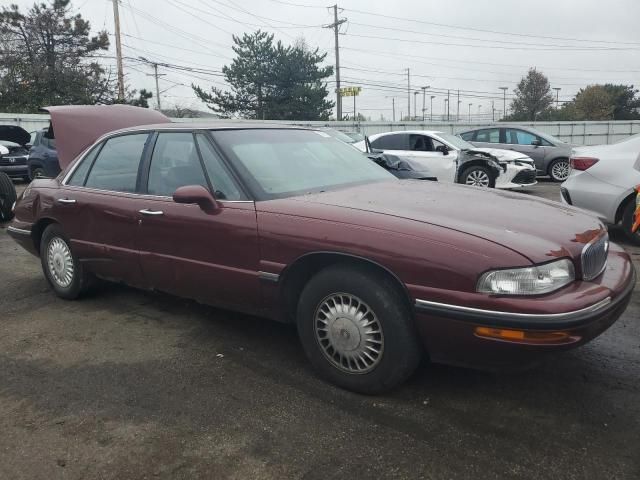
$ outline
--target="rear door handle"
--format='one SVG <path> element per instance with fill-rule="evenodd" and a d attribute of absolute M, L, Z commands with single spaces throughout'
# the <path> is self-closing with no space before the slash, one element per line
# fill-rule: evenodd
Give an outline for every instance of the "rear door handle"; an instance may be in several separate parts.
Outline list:
<path fill-rule="evenodd" d="M 150 216 L 159 216 L 164 214 L 163 211 L 153 210 L 145 209 L 141 209 L 143 210 L 139 210 L 139 213 Z"/>
<path fill-rule="evenodd" d="M 74 199 L 64 198 L 60 198 L 57 200 L 59 203 L 66 204 L 75 204 L 76 202 L 76 200 Z"/>

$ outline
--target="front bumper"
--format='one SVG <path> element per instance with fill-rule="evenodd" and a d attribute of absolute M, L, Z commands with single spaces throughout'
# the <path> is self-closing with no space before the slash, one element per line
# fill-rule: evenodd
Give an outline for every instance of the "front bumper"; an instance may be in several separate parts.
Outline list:
<path fill-rule="evenodd" d="M 505 308 L 505 302 L 496 301 L 496 307 L 453 304 L 440 301 L 415 300 L 416 323 L 431 359 L 436 362 L 483 369 L 509 369 L 525 367 L 538 362 L 549 352 L 571 349 L 584 344 L 601 334 L 620 317 L 628 305 L 636 283 L 636 275 L 629 257 L 620 248 L 614 248 L 610 254 L 606 271 L 598 278 L 591 282 L 578 282 L 563 295 L 563 290 L 537 299 L 524 299 L 520 302 L 527 305 L 518 311 L 518 298 L 513 298 L 506 302 L 511 308 Z M 555 334 L 563 335 L 564 341 L 547 343 L 489 338 L 477 334 L 479 329 L 511 329 L 534 335 Z M 531 311 L 536 303 L 539 311 Z"/>
<path fill-rule="evenodd" d="M 28 169 L 27 165 L 0 165 L 0 172 L 6 173 L 10 177 L 24 177 L 28 175 Z"/>
<path fill-rule="evenodd" d="M 530 187 L 537 184 L 535 168 L 527 165 L 521 165 L 513 163 L 508 163 L 506 167 L 506 171 L 503 171 L 496 181 L 495 187 L 502 189 L 513 189 Z"/>

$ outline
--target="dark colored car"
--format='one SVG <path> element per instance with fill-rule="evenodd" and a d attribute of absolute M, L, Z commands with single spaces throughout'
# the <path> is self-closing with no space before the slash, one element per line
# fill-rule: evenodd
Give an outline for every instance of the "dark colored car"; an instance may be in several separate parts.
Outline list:
<path fill-rule="evenodd" d="M 15 179 L 20 179 L 29 180 L 27 165 L 27 161 L 29 153 L 29 142 L 31 137 L 29 132 L 18 126 L 12 125 L 0 125 L 0 171 Z"/>
<path fill-rule="evenodd" d="M 120 105 L 105 107 L 50 107 L 63 174 L 55 179 L 36 179 L 19 198 L 9 233 L 21 246 L 40 257 L 45 277 L 59 297 L 74 299 L 84 291 L 93 276 L 166 292 L 206 303 L 296 324 L 307 357 L 324 378 L 351 390 L 374 394 L 394 387 L 411 375 L 425 351 L 433 361 L 483 368 L 511 367 L 537 361 L 545 353 L 577 347 L 605 331 L 624 312 L 636 281 L 629 255 L 609 241 L 605 227 L 595 218 L 576 209 L 517 194 L 435 182 L 399 180 L 345 144 L 315 130 L 242 124 L 173 124 L 157 112 Z"/>
<path fill-rule="evenodd" d="M 28 163 L 28 171 L 30 179 L 39 178 L 39 177 L 52 178 L 56 177 L 61 172 L 56 147 L 55 138 L 48 138 L 49 129 L 43 129 L 36 132 L 29 154 Z"/>

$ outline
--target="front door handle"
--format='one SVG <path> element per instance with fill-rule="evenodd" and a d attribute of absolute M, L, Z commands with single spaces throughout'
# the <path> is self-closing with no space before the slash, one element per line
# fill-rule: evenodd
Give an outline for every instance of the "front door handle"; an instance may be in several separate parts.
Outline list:
<path fill-rule="evenodd" d="M 65 198 L 61 198 L 57 200 L 59 203 L 66 204 L 75 204 L 76 202 L 76 200 L 75 199 Z"/>
<path fill-rule="evenodd" d="M 164 214 L 163 211 L 153 210 L 145 209 L 141 209 L 143 210 L 139 210 L 139 214 L 140 213 L 144 215 L 155 216 L 159 216 Z"/>

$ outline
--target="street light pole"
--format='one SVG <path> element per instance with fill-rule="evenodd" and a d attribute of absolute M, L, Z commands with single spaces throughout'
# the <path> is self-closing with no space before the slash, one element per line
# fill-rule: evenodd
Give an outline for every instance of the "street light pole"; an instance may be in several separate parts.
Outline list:
<path fill-rule="evenodd" d="M 505 117 L 506 119 L 506 92 L 508 89 L 508 87 L 500 87 L 501 90 L 503 90 L 503 121 Z"/>
<path fill-rule="evenodd" d="M 430 98 L 431 101 L 430 106 L 430 119 L 432 123 L 433 121 L 433 100 L 435 97 L 433 94 Z"/>
<path fill-rule="evenodd" d="M 414 91 L 414 119 L 417 119 L 417 96 L 419 93 L 418 91 Z"/>
<path fill-rule="evenodd" d="M 468 104 L 469 110 L 469 122 L 471 122 L 471 108 L 473 104 L 471 103 Z"/>
<path fill-rule="evenodd" d="M 555 87 L 553 88 L 556 92 L 556 109 L 559 109 L 559 91 L 562 89 L 559 87 Z"/>

